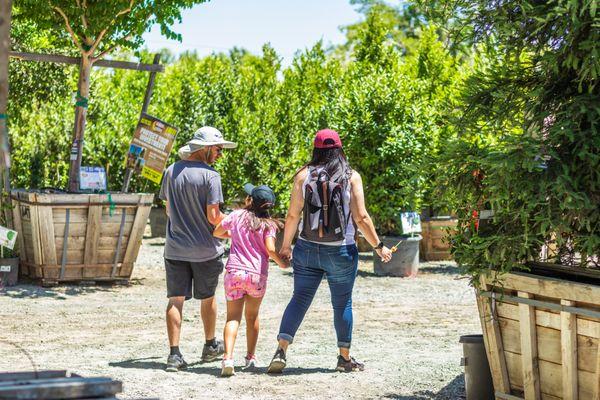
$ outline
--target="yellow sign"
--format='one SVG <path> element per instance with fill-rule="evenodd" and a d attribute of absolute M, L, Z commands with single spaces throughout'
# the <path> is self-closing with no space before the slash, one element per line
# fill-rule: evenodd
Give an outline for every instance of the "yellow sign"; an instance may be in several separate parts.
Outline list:
<path fill-rule="evenodd" d="M 146 178 L 157 183 L 161 183 L 162 173 L 163 172 L 159 172 L 145 166 L 144 165 L 141 172 L 141 176 Z"/>

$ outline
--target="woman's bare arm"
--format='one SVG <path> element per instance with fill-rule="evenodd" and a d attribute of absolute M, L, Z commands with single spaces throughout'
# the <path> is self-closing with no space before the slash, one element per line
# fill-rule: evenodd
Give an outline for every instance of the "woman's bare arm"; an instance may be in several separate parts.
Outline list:
<path fill-rule="evenodd" d="M 299 224 L 301 217 L 304 203 L 302 190 L 303 184 L 306 178 L 307 170 L 305 167 L 295 177 L 290 199 L 290 204 L 285 223 L 283 243 L 279 252 L 280 256 L 289 260 L 291 257 L 291 245 Z"/>
<path fill-rule="evenodd" d="M 351 180 L 351 195 L 350 206 L 354 222 L 355 222 L 359 229 L 363 234 L 368 243 L 373 247 L 375 247 L 379 244 L 380 240 L 377 234 L 372 220 L 366 208 L 362 179 L 359 173 L 354 170 Z M 378 254 L 384 262 L 390 261 L 392 253 L 390 249 L 384 246 L 382 249 L 376 249 Z"/>

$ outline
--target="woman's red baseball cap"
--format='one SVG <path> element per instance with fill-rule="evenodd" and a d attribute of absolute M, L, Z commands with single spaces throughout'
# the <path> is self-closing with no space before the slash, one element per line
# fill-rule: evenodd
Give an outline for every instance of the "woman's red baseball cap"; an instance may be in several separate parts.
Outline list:
<path fill-rule="evenodd" d="M 314 148 L 324 149 L 335 148 L 342 148 L 342 143 L 338 134 L 336 131 L 329 129 L 322 129 L 324 130 L 319 130 L 316 134 L 314 141 Z"/>

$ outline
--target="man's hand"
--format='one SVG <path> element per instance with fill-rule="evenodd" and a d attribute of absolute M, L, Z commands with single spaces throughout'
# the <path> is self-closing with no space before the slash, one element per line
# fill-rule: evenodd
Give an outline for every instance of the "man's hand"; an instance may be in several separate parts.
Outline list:
<path fill-rule="evenodd" d="M 226 215 L 220 212 L 219 204 L 211 204 L 206 206 L 206 212 L 207 218 L 210 224 L 214 226 L 216 226 L 224 219 Z"/>
<path fill-rule="evenodd" d="M 291 247 L 282 247 L 279 252 L 280 257 L 285 260 L 288 261 L 288 265 L 292 257 L 292 251 Z"/>
<path fill-rule="evenodd" d="M 379 257 L 381 258 L 382 262 L 386 263 L 390 261 L 392 257 L 392 252 L 388 247 L 384 246 L 384 247 L 380 249 L 376 249 L 376 251 Z"/>

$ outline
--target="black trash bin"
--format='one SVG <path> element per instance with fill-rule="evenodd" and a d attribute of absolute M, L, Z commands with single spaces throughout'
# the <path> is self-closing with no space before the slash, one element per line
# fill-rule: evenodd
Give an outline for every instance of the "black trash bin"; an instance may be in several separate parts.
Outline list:
<path fill-rule="evenodd" d="M 459 343 L 463 343 L 463 356 L 461 363 L 465 368 L 465 378 L 466 400 L 495 400 L 493 383 L 482 336 L 480 333 L 475 335 L 465 335 L 460 337 Z"/>

